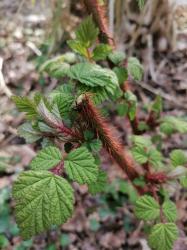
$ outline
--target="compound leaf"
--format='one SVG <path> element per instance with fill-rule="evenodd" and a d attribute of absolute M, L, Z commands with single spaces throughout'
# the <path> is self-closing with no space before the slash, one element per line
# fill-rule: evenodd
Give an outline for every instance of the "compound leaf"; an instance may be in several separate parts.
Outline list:
<path fill-rule="evenodd" d="M 178 231 L 177 226 L 173 223 L 168 223 L 162 224 L 164 223 L 159 223 L 152 227 L 151 233 L 149 237 L 148 242 L 151 248 L 155 250 L 171 250 L 173 249 L 173 245 L 178 236 Z"/>
<path fill-rule="evenodd" d="M 150 196 L 148 195 L 144 195 L 138 199 L 135 206 L 135 213 L 138 218 L 144 220 L 153 220 L 157 218 L 159 216 L 160 212 L 160 207 L 156 200 Z"/>
<path fill-rule="evenodd" d="M 79 148 L 74 150 L 70 152 L 67 156 L 64 161 L 65 163 L 65 169 L 68 175 L 72 180 L 77 182 L 81 184 L 85 184 L 86 183 L 88 184 L 96 181 L 98 176 L 98 167 L 95 163 L 95 159 L 86 147 L 81 147 Z"/>
<path fill-rule="evenodd" d="M 62 224 L 72 215 L 74 199 L 73 190 L 69 183 L 63 178 L 55 175 L 47 171 L 27 171 L 22 173 L 21 173 L 17 180 L 14 184 L 13 189 L 13 196 L 16 202 L 15 213 L 16 211 L 16 220 L 20 229 L 22 235 L 25 240 L 48 229 L 53 225 L 58 225 Z"/>
<path fill-rule="evenodd" d="M 52 146 L 48 146 L 40 151 L 37 155 L 32 161 L 31 164 L 31 168 L 34 170 L 46 170 L 52 168 L 52 167 L 57 165 L 62 159 L 62 155 L 60 151 L 57 147 Z"/>

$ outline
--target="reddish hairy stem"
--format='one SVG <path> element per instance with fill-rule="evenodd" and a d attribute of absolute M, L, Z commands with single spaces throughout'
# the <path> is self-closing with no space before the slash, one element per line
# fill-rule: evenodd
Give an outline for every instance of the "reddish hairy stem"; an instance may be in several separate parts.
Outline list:
<path fill-rule="evenodd" d="M 70 137 L 80 140 L 82 140 L 82 138 L 81 134 L 77 131 L 71 129 L 65 126 L 64 126 L 63 122 L 62 125 L 58 125 L 56 128 L 58 131 L 68 136 L 72 136 Z"/>
<path fill-rule="evenodd" d="M 92 14 L 95 22 L 99 28 L 100 31 L 99 38 L 101 42 L 107 43 L 113 48 L 115 48 L 115 45 L 114 40 L 111 35 L 108 28 L 108 22 L 106 16 L 106 11 L 105 5 L 100 3 L 100 0 L 84 0 L 84 3 L 87 9 L 88 13 Z"/>
<path fill-rule="evenodd" d="M 116 46 L 115 47 L 115 42 L 109 31 L 108 26 L 108 22 L 106 16 L 106 6 L 100 3 L 99 4 L 99 0 L 84 0 L 84 3 L 87 9 L 88 13 L 92 14 L 95 22 L 99 28 L 100 32 L 100 34 L 99 38 L 101 42 L 108 43 L 112 48 L 114 50 Z M 141 132 L 138 128 L 139 124 L 139 120 L 136 113 L 134 120 L 131 121 L 129 118 L 129 120 L 134 133 L 135 134 L 142 134 L 142 130 Z M 127 83 L 124 84 L 125 87 L 121 89 L 125 92 L 126 91 L 125 88 L 127 88 Z"/>
<path fill-rule="evenodd" d="M 106 8 L 104 4 L 99 3 L 99 0 L 84 0 L 84 3 L 87 9 L 88 13 L 92 14 L 95 22 L 99 28 L 100 32 L 99 38 L 101 42 L 108 43 L 112 48 L 114 50 L 116 46 L 115 47 L 115 42 L 109 31 L 108 26 L 108 22 L 106 16 Z M 139 120 L 137 115 L 136 113 L 134 120 L 131 120 L 129 119 L 132 129 L 134 133 L 135 134 L 140 135 L 138 134 L 143 134 L 144 131 L 140 131 L 139 128 Z M 130 89 L 128 84 L 125 82 L 122 88 L 122 89 L 124 92 L 128 90 L 126 88 Z"/>
<path fill-rule="evenodd" d="M 120 167 L 127 175 L 130 181 L 132 181 L 136 178 L 141 176 L 138 171 L 137 171 L 133 160 L 126 150 L 125 151 L 120 143 L 116 142 L 116 138 L 114 138 L 108 125 L 104 119 L 101 116 L 99 112 L 87 96 L 79 105 L 82 116 L 86 120 L 89 125 L 96 133 L 101 140 L 104 146 Z M 83 0 L 88 12 L 93 15 L 93 18 L 96 24 L 99 28 L 100 32 L 99 38 L 100 42 L 108 43 L 114 51 L 115 47 L 115 42 L 109 31 L 108 26 L 108 22 L 106 16 L 106 9 L 104 5 L 100 4 L 99 0 Z M 139 122 L 136 114 L 134 121 L 130 121 L 134 133 L 139 135 L 139 130 L 138 128 Z M 144 190 L 139 187 L 134 186 L 141 195 L 147 191 L 147 186 Z M 128 84 L 124 84 L 125 88 L 129 88 Z M 127 90 L 123 90 L 124 92 Z"/>
<path fill-rule="evenodd" d="M 126 174 L 128 177 L 130 181 L 132 181 L 140 176 L 131 157 L 128 153 L 122 146 L 119 142 L 117 142 L 113 135 L 109 126 L 101 115 L 99 111 L 92 102 L 88 96 L 85 96 L 81 103 L 78 104 L 78 108 L 83 118 L 88 124 L 91 129 L 95 131 L 95 132 L 102 142 L 104 147 L 113 158 L 120 167 Z M 140 193 L 140 188 L 136 187 L 138 190 Z"/>

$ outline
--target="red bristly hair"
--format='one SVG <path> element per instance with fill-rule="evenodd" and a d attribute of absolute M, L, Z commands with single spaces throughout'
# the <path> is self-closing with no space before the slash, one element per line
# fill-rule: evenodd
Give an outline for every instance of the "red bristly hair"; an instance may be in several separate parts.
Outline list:
<path fill-rule="evenodd" d="M 92 14 L 93 16 L 94 21 L 97 25 L 99 28 L 100 32 L 99 37 L 100 41 L 104 43 L 108 43 L 113 49 L 115 48 L 115 44 L 114 40 L 109 31 L 108 26 L 108 22 L 106 16 L 106 6 L 103 4 L 99 3 L 99 0 L 84 0 L 84 3 L 87 9 L 88 13 Z"/>
<path fill-rule="evenodd" d="M 140 176 L 133 161 L 131 157 L 128 153 L 118 141 L 114 137 L 111 131 L 111 129 L 105 120 L 101 115 L 99 111 L 95 106 L 92 101 L 89 95 L 85 95 L 81 102 L 78 105 L 78 109 L 80 112 L 83 118 L 88 124 L 90 128 L 90 129 L 94 130 L 99 139 L 102 141 L 104 147 L 114 159 L 120 167 L 126 174 L 131 181 Z"/>

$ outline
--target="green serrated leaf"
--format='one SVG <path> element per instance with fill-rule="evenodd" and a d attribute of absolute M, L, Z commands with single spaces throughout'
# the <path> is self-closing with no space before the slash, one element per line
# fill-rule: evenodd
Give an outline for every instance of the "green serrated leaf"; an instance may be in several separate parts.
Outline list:
<path fill-rule="evenodd" d="M 97 139 L 95 139 L 89 142 L 89 146 L 90 150 L 94 153 L 96 153 L 100 151 L 102 147 L 102 143 L 101 140 Z"/>
<path fill-rule="evenodd" d="M 148 160 L 152 165 L 156 167 L 160 165 L 163 157 L 162 156 L 162 155 L 158 150 L 154 149 L 150 149 L 148 153 Z"/>
<path fill-rule="evenodd" d="M 95 163 L 95 160 L 91 153 L 90 153 L 86 147 L 81 147 L 79 148 L 74 150 L 69 153 L 64 160 L 65 168 L 66 171 L 68 175 L 72 180 L 77 182 L 81 184 L 85 184 L 86 183 L 88 184 L 96 181 L 98 176 L 98 167 Z"/>
<path fill-rule="evenodd" d="M 55 166 L 59 163 L 60 163 L 62 159 L 62 155 L 59 149 L 53 146 L 48 146 L 40 151 L 37 155 L 32 161 L 30 165 L 33 170 L 47 170 Z"/>
<path fill-rule="evenodd" d="M 63 55 L 59 55 L 61 56 L 57 56 L 53 58 L 46 61 L 44 61 L 46 62 L 42 64 L 40 68 L 40 72 L 47 71 L 45 72 L 49 72 L 51 69 L 56 68 L 57 65 L 59 65 L 64 62 L 64 58 Z"/>
<path fill-rule="evenodd" d="M 72 66 L 71 67 L 68 74 L 70 78 L 71 78 L 80 82 L 81 83 L 91 87 L 99 87 L 97 86 L 103 87 L 111 94 L 113 94 L 117 86 L 118 88 L 118 80 L 115 74 L 112 70 L 105 68 L 100 67 L 99 65 L 88 63 L 80 63 Z"/>
<path fill-rule="evenodd" d="M 124 84 L 124 83 L 128 78 L 128 73 L 126 68 L 120 67 L 114 67 L 113 70 L 117 76 L 118 78 L 119 84 Z"/>
<path fill-rule="evenodd" d="M 159 217 L 160 211 L 160 207 L 156 200 L 150 196 L 148 195 L 142 195 L 137 201 L 135 207 L 135 213 L 137 217 L 138 218 L 146 221 L 151 220 L 153 220 Z"/>
<path fill-rule="evenodd" d="M 15 103 L 17 107 L 20 111 L 25 112 L 28 118 L 28 119 L 32 119 L 36 117 L 37 115 L 37 110 L 35 105 L 33 101 L 31 101 L 28 97 L 16 96 L 12 96 L 11 98 Z"/>
<path fill-rule="evenodd" d="M 115 51 L 111 52 L 108 56 L 109 60 L 112 62 L 116 65 L 117 65 L 124 61 L 126 57 L 125 53 L 121 51 Z"/>
<path fill-rule="evenodd" d="M 106 90 L 102 87 L 89 87 L 85 85 L 81 84 L 77 85 L 79 86 L 79 93 L 81 94 L 88 93 L 92 93 L 92 94 L 91 98 L 95 105 L 99 105 L 100 104 L 104 101 L 108 99 L 109 99 L 109 95 Z"/>
<path fill-rule="evenodd" d="M 87 51 L 85 46 L 80 41 L 76 40 L 70 40 L 68 41 L 67 42 L 68 46 L 74 51 L 79 54 L 85 57 L 87 57 Z"/>
<path fill-rule="evenodd" d="M 129 73 L 135 81 L 136 80 L 140 81 L 142 79 L 143 75 L 143 67 L 137 58 L 133 57 L 129 57 L 131 58 L 128 58 L 128 64 L 127 68 Z"/>
<path fill-rule="evenodd" d="M 68 95 L 72 95 L 73 89 L 73 85 L 68 84 L 65 84 L 61 85 L 51 92 L 49 96 L 51 96 L 49 97 L 53 99 L 52 100 L 59 95 L 65 95 L 63 96 Z"/>
<path fill-rule="evenodd" d="M 80 41 L 81 43 L 85 45 L 86 48 L 88 48 L 93 45 L 93 44 L 96 40 L 99 33 L 99 29 L 96 27 L 94 22 L 92 18 L 92 16 L 89 16 L 81 23 L 75 33 L 76 33 L 76 40 Z"/>
<path fill-rule="evenodd" d="M 163 126 L 165 126 L 164 129 L 168 132 L 168 129 L 167 127 L 169 127 L 169 131 L 171 131 L 171 130 L 176 132 L 183 133 L 187 133 L 187 121 L 184 119 L 179 117 L 171 116 L 166 116 L 162 118 L 161 130 L 164 132 L 163 130 Z M 166 133 L 168 134 L 169 134 L 169 133 Z"/>
<path fill-rule="evenodd" d="M 53 69 L 48 73 L 51 77 L 58 78 L 56 79 L 61 78 L 67 76 L 68 72 L 69 68 L 70 70 L 70 65 L 66 63 L 62 63 L 60 66 L 55 66 L 57 67 Z"/>
<path fill-rule="evenodd" d="M 177 211 L 175 203 L 171 202 L 173 201 L 168 200 L 164 202 L 162 208 L 164 215 L 166 218 L 168 222 L 175 222 L 177 219 Z"/>
<path fill-rule="evenodd" d="M 40 139 L 41 137 L 39 133 L 35 130 L 33 128 L 31 124 L 29 123 L 24 123 L 23 125 L 19 126 L 18 131 L 19 136 L 23 137 L 25 139 L 26 143 L 32 143 Z"/>
<path fill-rule="evenodd" d="M 88 191 L 93 195 L 95 195 L 96 194 L 104 191 L 106 187 L 107 183 L 107 177 L 106 172 L 102 171 L 104 170 L 99 170 L 98 176 L 96 182 L 91 182 L 88 186 Z"/>
<path fill-rule="evenodd" d="M 134 135 L 133 134 L 132 139 L 134 145 L 139 147 L 140 146 L 148 148 L 152 145 L 151 139 L 149 137 Z"/>
<path fill-rule="evenodd" d="M 77 55 L 76 57 L 75 53 L 71 52 L 67 52 L 63 54 L 64 62 L 68 63 L 69 64 L 73 64 L 77 62 Z"/>
<path fill-rule="evenodd" d="M 75 57 L 74 59 L 72 53 L 66 53 L 66 54 L 55 57 L 46 61 L 40 68 L 40 72 L 46 71 L 51 77 L 59 78 L 63 77 L 67 75 L 67 72 L 70 67 L 69 62 L 75 61 Z M 70 56 L 72 60 L 66 60 L 70 58 Z"/>
<path fill-rule="evenodd" d="M 62 93 L 58 95 L 53 99 L 53 102 L 57 104 L 61 117 L 63 118 L 63 117 L 68 115 L 72 110 L 73 105 L 74 101 L 74 97 L 71 95 L 69 95 L 65 93 Z"/>
<path fill-rule="evenodd" d="M 96 61 L 101 60 L 105 60 L 108 55 L 111 52 L 112 48 L 107 44 L 103 44 L 101 43 L 97 45 L 96 46 L 93 51 L 93 59 Z"/>
<path fill-rule="evenodd" d="M 143 164 L 147 162 L 148 160 L 148 155 L 144 148 L 139 146 L 140 147 L 136 146 L 133 148 L 132 149 L 132 153 L 134 158 L 138 163 Z"/>
<path fill-rule="evenodd" d="M 151 248 L 155 250 L 171 250 L 173 249 L 173 245 L 178 236 L 178 231 L 177 226 L 173 223 L 168 223 L 162 224 L 164 223 L 159 223 L 152 227 L 151 233 L 149 237 L 148 242 Z"/>
<path fill-rule="evenodd" d="M 72 215 L 74 199 L 73 190 L 69 183 L 63 178 L 55 175 L 47 171 L 27 171 L 22 173 L 21 173 L 17 180 L 14 184 L 13 189 L 13 197 L 16 203 L 15 209 L 16 215 L 16 220 L 23 238 L 27 239 L 48 229 L 53 225 L 58 225 L 62 224 Z"/>
<path fill-rule="evenodd" d="M 174 150 L 170 153 L 170 156 L 171 162 L 174 167 L 181 166 L 185 165 L 187 162 L 187 158 L 185 154 L 182 150 L 178 149 Z"/>
<path fill-rule="evenodd" d="M 174 131 L 175 130 L 173 126 L 173 125 L 168 122 L 165 122 L 161 123 L 160 127 L 160 131 L 165 134 L 167 135 L 171 135 Z"/>

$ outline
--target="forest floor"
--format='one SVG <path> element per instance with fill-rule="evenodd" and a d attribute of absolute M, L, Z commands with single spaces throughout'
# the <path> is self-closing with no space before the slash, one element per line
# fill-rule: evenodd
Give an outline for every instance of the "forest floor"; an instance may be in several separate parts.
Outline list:
<path fill-rule="evenodd" d="M 111 183 L 104 194 L 94 197 L 89 195 L 85 186 L 80 187 L 76 186 L 76 212 L 72 219 L 58 230 L 54 230 L 28 241 L 22 241 L 13 216 L 13 202 L 11 198 L 11 190 L 12 184 L 19 172 L 26 168 L 35 154 L 36 145 L 27 145 L 24 140 L 17 135 L 17 128 L 24 120 L 24 115 L 18 112 L 9 97 L 10 93 L 21 95 L 27 95 L 34 91 L 43 91 L 48 92 L 56 86 L 56 80 L 42 79 L 37 71 L 37 66 L 49 56 L 45 52 L 44 42 L 51 14 L 47 4 L 38 3 L 34 6 L 27 3 L 20 7 L 20 1 L 14 0 L 8 1 L 0 1 L 0 59 L 3 63 L 2 71 L 6 85 L 0 88 L 0 242 L 6 242 L 6 250 L 24 250 L 28 249 L 41 250 L 65 249 L 70 250 L 113 250 L 117 249 L 136 250 L 149 250 L 145 237 L 143 222 L 139 223 L 134 217 L 128 191 L 124 192 L 124 188 L 128 186 L 122 179 L 122 173 L 118 171 L 109 157 L 102 151 L 104 169 L 109 169 L 109 179 Z M 153 54 L 152 63 L 155 75 L 151 75 L 147 61 L 143 60 L 145 68 L 145 82 L 133 87 L 140 100 L 140 106 L 146 104 L 159 92 L 164 100 L 164 109 L 165 113 L 187 116 L 187 47 L 184 46 L 187 42 L 187 10 L 184 6 L 178 16 L 183 16 L 182 26 L 182 30 L 178 31 L 178 36 L 176 49 L 163 52 L 157 51 Z M 183 192 L 178 192 L 176 199 L 178 208 L 180 212 L 181 230 L 179 239 L 174 250 L 187 250 L 187 240 L 185 236 L 187 232 L 187 195 Z M 183 148 L 187 153 L 187 136 L 175 136 L 165 145 L 166 151 L 176 148 Z M 123 138 L 125 133 L 123 125 L 127 122 L 124 118 L 120 118 L 112 116 L 113 124 L 118 130 L 118 134 Z M 149 47 L 138 53 L 141 57 L 145 52 L 149 54 Z M 73 19 L 77 23 L 78 17 Z M 126 128 L 130 131 L 130 125 Z"/>

